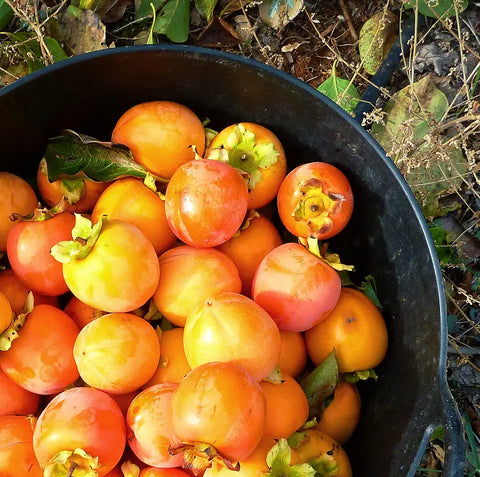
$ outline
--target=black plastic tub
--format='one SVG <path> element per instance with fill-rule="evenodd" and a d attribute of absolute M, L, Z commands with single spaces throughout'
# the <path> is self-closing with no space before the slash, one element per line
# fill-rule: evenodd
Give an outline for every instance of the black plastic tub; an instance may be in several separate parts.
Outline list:
<path fill-rule="evenodd" d="M 32 177 L 49 139 L 66 127 L 108 141 L 116 120 L 130 105 L 149 100 L 173 100 L 189 106 L 202 118 L 210 117 L 212 128 L 217 129 L 237 121 L 258 122 L 273 130 L 284 144 L 290 169 L 304 162 L 323 160 L 340 167 L 351 180 L 356 201 L 353 217 L 346 229 L 330 244 L 345 262 L 356 265 L 355 281 L 369 274 L 374 275 L 389 333 L 389 349 L 387 357 L 377 371 L 379 378 L 377 383 L 362 383 L 363 412 L 358 429 L 346 447 L 351 459 L 355 476 L 393 477 L 414 475 L 433 429 L 440 424 L 446 428 L 446 476 L 463 476 L 464 444 L 460 417 L 446 384 L 446 317 L 440 268 L 428 229 L 414 197 L 397 169 L 376 142 L 348 115 L 320 93 L 295 78 L 259 63 L 236 56 L 212 50 L 180 46 L 146 46 L 106 50 L 66 60 L 21 79 L 0 91 L 0 145 L 1 169 Z"/>

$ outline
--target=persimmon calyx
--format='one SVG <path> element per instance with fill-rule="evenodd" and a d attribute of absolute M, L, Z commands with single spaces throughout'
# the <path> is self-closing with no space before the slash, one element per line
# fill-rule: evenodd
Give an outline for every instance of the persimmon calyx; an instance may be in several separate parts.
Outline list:
<path fill-rule="evenodd" d="M 175 446 L 169 446 L 169 454 L 174 455 L 183 452 L 184 457 L 182 467 L 192 472 L 195 476 L 201 474 L 203 471 L 212 466 L 212 463 L 215 462 L 225 467 L 230 470 L 239 470 L 239 462 L 232 462 L 228 457 L 221 455 L 211 444 L 200 442 L 189 443 L 185 442 Z"/>
<path fill-rule="evenodd" d="M 52 247 L 51 252 L 52 256 L 58 261 L 62 263 L 68 263 L 74 260 L 80 260 L 86 258 L 95 244 L 100 234 L 105 216 L 101 217 L 97 223 L 93 226 L 91 221 L 80 214 L 75 213 L 75 225 L 72 231 L 72 241 L 63 241 L 58 243 Z"/>
<path fill-rule="evenodd" d="M 373 368 L 367 370 L 363 370 L 347 373 L 342 374 L 343 379 L 348 382 L 354 384 L 360 381 L 364 381 L 369 379 L 378 380 L 378 376 Z"/>
<path fill-rule="evenodd" d="M 314 468 L 316 477 L 333 477 L 337 475 L 339 467 L 338 463 L 334 456 L 330 452 L 326 452 L 319 457 L 308 460 L 308 465 Z"/>
<path fill-rule="evenodd" d="M 307 463 L 291 464 L 291 448 L 285 438 L 280 438 L 277 443 L 271 448 L 267 454 L 266 461 L 269 471 L 263 474 L 266 477 L 315 477 L 315 469 Z"/>
<path fill-rule="evenodd" d="M 234 128 L 233 132 L 227 137 L 225 145 L 217 148 L 208 149 L 204 158 L 222 161 L 243 172 L 246 177 L 247 184 L 249 191 L 254 189 L 262 177 L 260 169 L 267 169 L 276 163 L 280 154 L 275 148 L 272 142 L 257 143 L 255 134 L 251 131 L 245 128 L 244 124 L 238 123 Z"/>
<path fill-rule="evenodd" d="M 263 379 L 263 380 L 275 385 L 278 385 L 285 381 L 283 374 L 279 366 L 277 365 L 268 376 Z"/>
<path fill-rule="evenodd" d="M 345 200 L 345 196 L 339 193 L 333 193 L 323 190 L 323 184 L 321 180 L 316 178 L 312 178 L 302 182 L 299 186 L 300 197 L 292 214 L 294 219 L 299 222 L 305 222 L 310 230 L 310 236 L 316 238 L 330 231 L 334 225 L 330 215 L 336 215 L 342 210 Z"/>
<path fill-rule="evenodd" d="M 14 340 L 19 337 L 19 331 L 24 324 L 29 313 L 33 310 L 34 306 L 34 300 L 33 293 L 29 292 L 26 299 L 25 303 L 22 309 L 18 315 L 12 312 L 12 320 L 10 324 L 0 335 L 0 351 L 8 351 L 10 348 Z"/>
<path fill-rule="evenodd" d="M 73 451 L 65 450 L 58 453 L 52 458 L 50 463 L 46 467 L 44 471 L 44 477 L 98 477 L 97 469 L 101 466 L 98 461 L 98 457 L 93 457 L 81 449 L 78 448 Z"/>
<path fill-rule="evenodd" d="M 56 215 L 64 212 L 65 208 L 65 202 L 66 201 L 62 200 L 50 209 L 46 208 L 38 208 L 34 210 L 31 214 L 24 216 L 20 214 L 16 213 L 12 213 L 9 218 L 12 222 L 21 221 L 41 222 L 48 220 L 52 218 Z"/>
<path fill-rule="evenodd" d="M 140 473 L 140 468 L 129 460 L 127 460 L 121 464 L 121 472 L 123 473 L 124 477 L 138 477 Z"/>
<path fill-rule="evenodd" d="M 310 237 L 306 238 L 302 237 L 298 237 L 298 242 L 302 245 L 307 248 L 307 250 L 318 258 L 325 262 L 337 271 L 354 271 L 354 265 L 348 265 L 341 263 L 341 260 L 338 254 L 329 252 L 328 249 L 328 243 L 323 243 L 321 249 L 317 238 Z"/>
<path fill-rule="evenodd" d="M 260 214 L 254 209 L 249 209 L 239 229 L 235 233 L 232 237 L 233 238 L 237 238 L 240 236 L 241 232 L 247 229 L 250 225 L 253 219 L 260 217 Z"/>

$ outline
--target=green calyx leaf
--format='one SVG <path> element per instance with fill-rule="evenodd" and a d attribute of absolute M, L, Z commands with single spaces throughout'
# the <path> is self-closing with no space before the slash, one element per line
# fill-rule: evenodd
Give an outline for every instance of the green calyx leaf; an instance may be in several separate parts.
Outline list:
<path fill-rule="evenodd" d="M 76 222 L 74 227 L 72 230 L 72 241 L 62 241 L 52 247 L 51 252 L 52 256 L 58 261 L 62 263 L 68 263 L 74 260 L 80 260 L 86 258 L 95 244 L 100 234 L 104 219 L 102 218 L 93 226 L 91 221 L 80 214 L 75 213 Z"/>
<path fill-rule="evenodd" d="M 127 460 L 121 464 L 121 470 L 124 476 L 125 477 L 138 477 L 140 473 L 140 468 L 136 465 L 131 462 L 131 461 Z"/>
<path fill-rule="evenodd" d="M 102 142 L 88 136 L 79 134 L 70 130 L 65 130 L 62 135 L 49 140 L 45 154 L 45 158 L 48 169 L 48 178 L 51 183 L 56 179 L 74 176 L 82 172 L 91 180 L 99 182 L 104 182 L 127 176 L 146 178 L 148 171 L 143 166 L 134 161 L 131 151 L 125 146 L 108 142 Z"/>
<path fill-rule="evenodd" d="M 24 324 L 29 313 L 33 310 L 34 306 L 34 298 L 32 292 L 28 292 L 26 300 L 24 305 L 20 313 L 16 316 L 12 312 L 12 320 L 8 328 L 1 333 L 0 334 L 0 351 L 8 351 L 11 347 L 13 342 L 19 335 L 18 333 Z"/>
<path fill-rule="evenodd" d="M 316 367 L 301 383 L 301 385 L 306 395 L 309 406 L 309 419 L 315 418 L 320 419 L 325 407 L 325 400 L 333 393 L 338 381 L 339 376 L 338 369 L 338 364 L 336 359 L 335 350 L 332 350 L 325 360 Z"/>
<path fill-rule="evenodd" d="M 61 180 L 60 185 L 60 189 L 62 193 L 63 197 L 69 204 L 73 205 L 77 203 L 85 194 L 85 180 L 82 178 L 66 178 Z"/>
<path fill-rule="evenodd" d="M 357 383 L 360 381 L 365 381 L 369 379 L 373 379 L 376 381 L 378 380 L 378 376 L 373 368 L 368 370 L 362 370 L 349 373 L 342 374 L 342 378 L 346 381 L 353 384 Z"/>
<path fill-rule="evenodd" d="M 348 80 L 337 77 L 336 72 L 336 62 L 334 62 L 331 75 L 321 84 L 317 88 L 318 91 L 322 93 L 335 102 L 347 112 L 352 113 L 355 109 L 360 99 L 360 94 L 354 85 Z"/>
<path fill-rule="evenodd" d="M 316 477 L 332 477 L 336 476 L 339 468 L 337 461 L 333 455 L 330 455 L 328 452 L 317 458 L 311 459 L 308 462 L 309 465 L 314 468 L 316 473 Z"/>
<path fill-rule="evenodd" d="M 328 244 L 323 244 L 321 249 L 317 238 L 309 237 L 307 238 L 299 237 L 298 242 L 302 245 L 307 248 L 307 250 L 321 260 L 325 262 L 337 271 L 339 272 L 352 271 L 354 270 L 354 266 L 341 263 L 341 260 L 338 254 L 329 252 L 328 249 Z"/>
<path fill-rule="evenodd" d="M 50 464 L 44 469 L 44 477 L 98 477 L 97 470 L 99 467 L 98 457 L 93 457 L 81 449 L 76 449 L 73 451 L 66 450 L 58 453 L 54 456 Z"/>
<path fill-rule="evenodd" d="M 279 153 L 274 147 L 273 143 L 256 143 L 256 135 L 251 131 L 247 130 L 243 124 L 240 123 L 235 126 L 234 130 L 227 139 L 226 145 L 228 152 L 228 162 L 231 166 L 241 170 L 249 174 L 249 178 L 248 182 L 249 190 L 253 190 L 260 180 L 261 176 L 259 169 L 267 169 L 277 162 Z"/>
<path fill-rule="evenodd" d="M 315 469 L 307 463 L 291 465 L 291 449 L 288 443 L 287 439 L 281 438 L 270 450 L 267 454 L 266 461 L 270 471 L 263 475 L 270 477 L 315 477 Z"/>

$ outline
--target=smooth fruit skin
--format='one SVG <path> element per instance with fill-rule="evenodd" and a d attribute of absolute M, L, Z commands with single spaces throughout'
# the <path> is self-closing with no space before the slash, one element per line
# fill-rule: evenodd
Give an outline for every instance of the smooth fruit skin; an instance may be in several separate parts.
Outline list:
<path fill-rule="evenodd" d="M 43 477 L 43 472 L 39 465 L 35 456 L 32 441 L 36 418 L 32 416 L 8 415 L 0 416 L 0 475 L 3 477 Z"/>
<path fill-rule="evenodd" d="M 40 396 L 23 388 L 10 379 L 1 369 L 0 371 L 0 388 L 1 392 L 0 407 L 0 416 L 5 415 L 12 415 L 16 414 L 21 415 L 35 414 L 37 411 L 39 406 Z"/>
<path fill-rule="evenodd" d="M 183 338 L 184 328 L 178 327 L 163 331 L 162 330 L 160 342 L 160 358 L 158 366 L 153 376 L 143 387 L 146 388 L 154 384 L 169 383 L 179 383 L 181 379 L 191 371 L 191 369 L 186 358 L 184 350 Z"/>
<path fill-rule="evenodd" d="M 193 369 L 180 383 L 172 398 L 170 409 L 173 429 L 178 438 L 183 442 L 202 442 L 214 446 L 218 452 L 234 462 L 243 460 L 251 454 L 260 441 L 263 434 L 265 419 L 265 399 L 258 383 L 241 367 L 232 363 L 209 362 Z"/>
<path fill-rule="evenodd" d="M 258 267 L 263 258 L 273 249 L 282 244 L 282 239 L 279 232 L 271 221 L 262 215 L 259 214 L 251 219 L 245 228 L 241 227 L 239 231 L 230 239 L 226 242 L 218 246 L 217 249 L 226 254 L 236 265 L 242 282 L 242 292 L 245 296 L 250 297 L 251 293 L 253 278 Z"/>
<path fill-rule="evenodd" d="M 5 252 L 7 244 L 7 236 L 14 223 L 10 219 L 11 214 L 14 213 L 24 216 L 28 215 L 34 211 L 37 206 L 38 200 L 32 187 L 22 178 L 14 174 L 6 172 L 0 172 L 0 252 Z"/>
<path fill-rule="evenodd" d="M 146 187 L 141 180 L 130 177 L 114 181 L 101 195 L 92 210 L 92 222 L 95 223 L 104 215 L 111 219 L 123 220 L 131 223 L 139 228 L 151 242 L 158 256 L 175 244 L 176 238 L 167 223 L 165 211 L 165 203 L 158 194 Z"/>
<path fill-rule="evenodd" d="M 304 336 L 302 332 L 284 331 L 280 331 L 281 341 L 281 350 L 278 365 L 281 371 L 294 377 L 299 376 L 305 368 L 307 361 L 307 354 Z"/>
<path fill-rule="evenodd" d="M 76 296 L 72 296 L 69 300 L 64 309 L 65 313 L 67 313 L 77 325 L 81 329 L 87 324 L 101 316 L 107 313 L 81 302 Z"/>
<path fill-rule="evenodd" d="M 198 248 L 185 245 L 176 247 L 165 252 L 159 257 L 160 277 L 158 286 L 153 296 L 155 304 L 160 312 L 175 325 L 183 327 L 189 313 L 201 302 L 210 296 L 223 292 L 234 292 L 239 293 L 241 289 L 241 282 L 238 270 L 232 260 L 218 250 L 211 248 Z"/>
<path fill-rule="evenodd" d="M 205 148 L 205 133 L 202 123 L 196 114 L 185 106 L 175 102 L 165 101 L 153 101 L 135 105 L 124 113 L 118 120 L 112 133 L 112 141 L 128 146 L 132 153 L 135 161 L 141 164 L 154 174 L 167 179 L 171 177 L 177 168 L 187 162 L 194 159 L 194 150 L 189 146 L 195 146 L 198 154 L 202 156 Z"/>
<path fill-rule="evenodd" d="M 170 413 L 170 407 L 172 396 L 177 387 L 176 383 L 165 383 L 151 386 L 137 395 L 131 403 L 127 412 L 127 420 L 128 444 L 138 458 L 148 465 L 158 467 L 177 467 L 181 465 L 184 456 L 180 453 L 173 456 L 169 454 L 169 447 L 179 443 L 173 432 Z"/>
<path fill-rule="evenodd" d="M 71 231 L 75 223 L 74 214 L 65 212 L 43 221 L 25 221 L 17 222 L 10 230 L 7 243 L 7 254 L 12 268 L 19 279 L 27 288 L 41 294 L 55 296 L 62 295 L 69 290 L 62 273 L 62 266 L 50 253 L 51 248 L 58 242 L 71 239 Z"/>
<path fill-rule="evenodd" d="M 109 395 L 97 389 L 85 387 L 78 387 L 64 391 L 57 396 L 48 404 L 39 417 L 33 436 L 33 443 L 35 454 L 42 468 L 46 467 L 57 453 L 63 450 L 68 450 L 72 451 L 78 448 L 82 449 L 93 457 L 98 457 L 100 466 L 97 470 L 98 477 L 102 477 L 112 470 L 119 461 L 124 451 L 126 442 L 126 432 L 124 416 L 117 404 Z"/>
<path fill-rule="evenodd" d="M 312 428 L 328 435 L 337 441 L 341 445 L 345 444 L 352 435 L 358 424 L 361 412 L 361 399 L 360 394 L 356 385 L 346 381 L 342 381 L 337 384 L 334 392 L 333 399 L 325 409 L 319 422 Z"/>
<path fill-rule="evenodd" d="M 4 331 L 9 327 L 13 317 L 12 312 L 12 308 L 6 296 L 0 291 L 0 334 Z"/>
<path fill-rule="evenodd" d="M 303 426 L 307 420 L 309 412 L 309 405 L 305 394 L 302 388 L 294 378 L 282 372 L 282 383 L 276 384 L 263 380 L 260 384 L 265 395 L 266 405 L 266 418 L 264 434 L 276 438 L 288 438 L 297 430 Z"/>
<path fill-rule="evenodd" d="M 12 269 L 7 269 L 0 271 L 0 290 L 7 298 L 13 310 L 16 314 L 20 313 L 26 301 L 29 290 L 19 279 L 15 274 Z M 36 305 L 41 304 L 47 304 L 58 307 L 58 297 L 54 296 L 48 296 L 33 292 L 34 302 Z"/>
<path fill-rule="evenodd" d="M 249 122 L 241 123 L 247 131 L 252 131 L 255 135 L 255 144 L 272 143 L 274 148 L 278 153 L 275 163 L 267 168 L 257 168 L 261 178 L 254 188 L 249 189 L 249 198 L 248 209 L 256 209 L 265 206 L 275 198 L 281 183 L 285 176 L 287 171 L 287 162 L 283 146 L 278 138 L 273 132 L 261 125 Z M 222 130 L 214 138 L 209 147 L 211 149 L 223 147 L 229 150 L 228 142 L 228 138 L 233 132 L 237 124 L 233 124 Z"/>
<path fill-rule="evenodd" d="M 259 265 L 252 286 L 252 296 L 255 302 L 267 311 L 277 324 L 280 330 L 303 332 L 325 319 L 335 306 L 340 295 L 341 281 L 337 272 L 327 264 L 310 253 L 302 246 L 296 243 L 286 243 L 269 252 Z"/>
<path fill-rule="evenodd" d="M 300 165 L 287 175 L 280 186 L 277 197 L 277 205 L 280 218 L 285 227 L 295 236 L 307 238 L 311 236 L 323 241 L 341 232 L 349 221 L 353 211 L 354 200 L 350 183 L 345 175 L 337 168 L 330 164 L 322 162 L 312 162 Z M 301 203 L 305 206 L 304 211 L 305 215 L 299 214 L 297 207 Z M 326 214 L 320 224 L 314 222 L 320 219 L 321 214 Z M 311 196 L 312 189 L 308 188 L 313 185 L 316 192 Z"/>
<path fill-rule="evenodd" d="M 190 477 L 190 474 L 178 468 L 162 468 L 148 467 L 141 470 L 139 477 Z"/>
<path fill-rule="evenodd" d="M 108 220 L 102 225 L 102 230 L 94 246 L 86 258 L 63 264 L 63 274 L 70 291 L 79 299 L 86 304 L 103 311 L 110 312 L 129 312 L 143 305 L 150 299 L 158 285 L 159 275 L 158 258 L 152 245 L 140 230 L 135 226 L 127 222 L 116 220 Z"/>
<path fill-rule="evenodd" d="M 157 368 L 160 355 L 160 347 L 158 337 L 153 327 L 144 319 L 129 313 L 111 313 L 100 317 L 83 327 L 80 331 L 74 345 L 73 354 L 81 377 L 88 385 L 112 394 L 125 394 L 138 389 L 150 379 Z"/>
<path fill-rule="evenodd" d="M 248 200 L 248 192 L 246 183 L 238 171 L 227 164 L 215 160 L 197 159 L 177 168 L 167 187 L 165 203 L 167 221 L 175 235 L 186 244 L 198 247 L 214 247 L 229 240 L 237 231 L 242 223 L 247 210 Z"/>
<path fill-rule="evenodd" d="M 292 449 L 291 454 L 291 464 L 305 463 L 312 459 L 318 458 L 324 456 L 330 456 L 334 458 L 338 466 L 335 477 L 352 477 L 352 471 L 350 462 L 347 454 L 343 448 L 333 439 L 329 436 L 319 431 L 310 429 L 305 431 L 306 439 L 296 448 Z"/>
<path fill-rule="evenodd" d="M 226 292 L 210 297 L 193 310 L 186 320 L 184 331 L 184 347 L 187 360 L 192 369 L 205 363 L 212 361 L 236 363 L 246 369 L 255 380 L 259 381 L 269 376 L 277 364 L 281 346 L 280 333 L 274 321 L 260 306 L 250 299 L 240 294 Z"/>
<path fill-rule="evenodd" d="M 271 448 L 274 447 L 277 441 L 272 436 L 263 436 L 261 440 L 253 452 L 246 458 L 240 462 L 240 468 L 238 471 L 229 469 L 223 465 L 217 463 L 213 463 L 212 466 L 205 471 L 204 477 L 263 477 L 269 470 L 266 460 L 267 455 Z"/>
<path fill-rule="evenodd" d="M 377 307 L 361 292 L 352 288 L 343 287 L 337 304 L 334 309 L 326 319 L 305 333 L 307 352 L 315 365 L 320 364 L 335 347 L 339 373 L 345 373 L 371 369 L 378 365 L 386 355 L 388 344 L 388 333 L 384 319 Z"/>
<path fill-rule="evenodd" d="M 0 353 L 0 367 L 7 376 L 22 387 L 33 393 L 40 394 L 53 394 L 62 390 L 76 381 L 79 376 L 73 356 L 73 346 L 79 331 L 77 326 L 65 312 L 49 305 L 38 305 L 28 315 L 25 323 L 18 333 L 19 337 L 13 341 L 10 349 Z"/>

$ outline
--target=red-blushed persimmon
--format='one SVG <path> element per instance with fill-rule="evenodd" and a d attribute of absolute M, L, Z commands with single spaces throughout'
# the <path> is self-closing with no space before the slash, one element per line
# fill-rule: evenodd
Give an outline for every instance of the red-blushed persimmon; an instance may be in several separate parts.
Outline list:
<path fill-rule="evenodd" d="M 12 308 L 6 296 L 0 291 L 0 334 L 8 328 L 12 322 L 13 316 Z"/>
<path fill-rule="evenodd" d="M 142 318 L 130 313 L 111 313 L 100 317 L 83 327 L 80 331 L 74 345 L 73 354 L 81 377 L 88 385 L 112 394 L 125 394 L 138 389 L 152 377 L 158 365 L 160 354 L 160 348 L 158 336 L 152 326 Z"/>
<path fill-rule="evenodd" d="M 151 466 L 160 467 L 177 467 L 181 465 L 183 460 L 183 454 L 170 455 L 169 450 L 170 446 L 177 446 L 180 442 L 173 432 L 170 410 L 172 397 L 177 387 L 177 383 L 164 383 L 151 386 L 138 394 L 131 403 L 128 409 L 126 418 L 127 426 L 127 438 L 129 446 L 140 460 Z"/>
<path fill-rule="evenodd" d="M 268 452 L 276 444 L 276 440 L 270 436 L 263 436 L 260 442 L 251 454 L 240 462 L 240 469 L 236 470 L 232 470 L 216 462 L 213 463 L 211 467 L 206 469 L 203 477 L 262 477 L 270 470 L 266 460 Z"/>
<path fill-rule="evenodd" d="M 39 408 L 40 396 L 25 389 L 20 386 L 13 381 L 0 369 L 0 387 L 1 391 L 0 408 L 0 416 L 5 415 L 12 415 L 16 414 L 21 415 L 35 414 Z"/>
<path fill-rule="evenodd" d="M 348 287 L 343 287 L 338 302 L 333 310 L 325 320 L 309 330 L 305 334 L 307 352 L 315 365 L 319 365 L 334 348 L 335 350 L 339 373 L 345 373 L 371 369 L 378 365 L 386 355 L 388 344 L 388 334 L 385 322 L 382 315 L 376 306 L 370 301 L 366 295 L 359 291 Z"/>
<path fill-rule="evenodd" d="M 263 434 L 265 419 L 265 399 L 260 386 L 244 368 L 233 363 L 210 362 L 193 369 L 179 384 L 173 395 L 170 407 L 173 430 L 175 434 L 182 443 L 176 450 L 182 450 L 185 454 L 184 464 L 196 471 L 209 467 L 212 460 L 219 460 L 227 465 L 247 458 L 257 446 Z"/>
<path fill-rule="evenodd" d="M 122 394 L 118 394 L 108 393 L 116 402 L 123 413 L 126 416 L 128 409 L 128 408 L 135 397 L 139 394 L 140 390 L 136 390 L 128 393 Z"/>
<path fill-rule="evenodd" d="M 354 201 L 350 183 L 342 171 L 330 164 L 322 162 L 311 162 L 299 166 L 289 173 L 282 182 L 277 197 L 277 205 L 280 218 L 285 227 L 295 236 L 307 238 L 313 237 L 323 241 L 339 233 L 347 224 L 352 214 Z"/>
<path fill-rule="evenodd" d="M 335 388 L 332 400 L 329 403 L 324 410 L 321 419 L 313 428 L 322 432 L 328 435 L 337 441 L 341 445 L 345 444 L 354 432 L 359 422 L 361 411 L 361 399 L 360 394 L 355 384 L 344 381 L 340 381 Z"/>
<path fill-rule="evenodd" d="M 7 244 L 7 236 L 10 230 L 13 226 L 14 222 L 10 220 L 10 216 L 15 213 L 24 216 L 31 214 L 37 206 L 38 200 L 32 187 L 21 177 L 8 172 L 0 172 L 0 252 L 5 252 Z"/>
<path fill-rule="evenodd" d="M 183 470 L 178 468 L 164 468 L 146 467 L 140 471 L 139 477 L 191 477 L 191 475 Z"/>
<path fill-rule="evenodd" d="M 107 313 L 84 303 L 76 297 L 72 296 L 68 301 L 64 309 L 65 313 L 67 313 L 77 325 L 81 330 L 86 324 Z"/>
<path fill-rule="evenodd" d="M 20 313 L 25 304 L 29 290 L 17 277 L 12 269 L 0 270 L 0 290 L 7 298 L 13 310 L 16 314 Z M 58 297 L 54 296 L 48 296 L 33 292 L 34 302 L 36 305 L 43 304 L 47 304 L 58 307 Z"/>
<path fill-rule="evenodd" d="M 32 440 L 36 421 L 36 417 L 31 416 L 9 415 L 0 416 L 0 475 L 3 477 L 43 477 L 43 473 L 35 457 Z"/>
<path fill-rule="evenodd" d="M 152 101 L 135 105 L 126 111 L 118 120 L 112 133 L 112 141 L 128 146 L 132 153 L 135 161 L 141 164 L 153 174 L 167 179 L 171 177 L 177 168 L 183 164 L 194 159 L 194 149 L 190 146 L 195 146 L 197 153 L 203 155 L 205 147 L 205 131 L 202 123 L 196 114 L 189 108 L 179 103 L 168 101 Z"/>
<path fill-rule="evenodd" d="M 159 195 L 144 185 L 142 181 L 136 178 L 128 177 L 113 182 L 101 195 L 95 205 L 92 212 L 92 222 L 95 223 L 104 215 L 111 219 L 124 220 L 137 226 L 145 235 L 149 239 L 158 255 L 170 248 L 177 240 L 167 223 L 165 212 L 165 201 L 161 199 Z"/>
<path fill-rule="evenodd" d="M 38 394 L 53 394 L 74 383 L 79 377 L 77 367 L 73 358 L 73 346 L 79 331 L 78 327 L 68 315 L 61 310 L 49 305 L 37 305 L 27 316 L 24 324 L 18 331 L 18 337 L 12 341 L 10 349 L 0 353 L 0 367 L 6 375 L 16 383 L 31 392 Z"/>
<path fill-rule="evenodd" d="M 318 465 L 330 472 L 330 475 L 337 477 L 352 477 L 352 471 L 350 461 L 347 454 L 340 444 L 326 434 L 316 430 L 309 429 L 305 431 L 302 431 L 303 439 L 297 447 L 291 450 L 291 464 L 298 464 L 316 460 Z"/>
<path fill-rule="evenodd" d="M 282 239 L 278 231 L 272 222 L 268 219 L 254 210 L 249 210 L 247 215 L 238 232 L 230 239 L 226 242 L 218 246 L 217 249 L 226 254 L 236 264 L 242 283 L 242 294 L 249 297 L 251 296 L 252 281 L 257 268 L 261 261 L 267 253 L 282 244 Z"/>
<path fill-rule="evenodd" d="M 281 371 L 294 377 L 299 376 L 305 368 L 307 361 L 307 354 L 304 336 L 303 333 L 299 332 L 285 331 L 280 331 L 281 343 L 281 349 L 278 364 Z"/>
<path fill-rule="evenodd" d="M 169 321 L 178 326 L 184 326 L 188 315 L 196 305 L 210 296 L 223 292 L 232 292 L 239 293 L 241 289 L 241 282 L 238 270 L 232 260 L 220 251 L 210 248 L 197 248 L 185 245 L 176 247 L 165 252 L 159 257 L 160 277 L 158 286 L 153 296 L 154 302 L 158 309 Z"/>
<path fill-rule="evenodd" d="M 243 367 L 257 382 L 269 376 L 277 365 L 281 346 L 280 333 L 277 326 L 271 317 L 254 301 L 240 294 L 225 292 L 208 298 L 191 312 L 186 320 L 183 339 L 186 358 L 192 369 L 205 363 L 213 361 L 235 363 Z"/>
<path fill-rule="evenodd" d="M 329 265 L 315 256 L 298 243 L 286 243 L 277 247 L 267 254 L 258 267 L 252 284 L 252 296 L 256 303 L 266 310 L 275 321 L 280 330 L 295 331 L 304 331 L 325 319 L 335 306 L 340 295 L 341 281 L 337 272 Z"/>
<path fill-rule="evenodd" d="M 168 330 L 162 331 L 160 341 L 160 357 L 158 366 L 153 376 L 143 387 L 146 388 L 154 384 L 169 383 L 178 383 L 191 369 L 186 358 L 183 343 L 183 335 L 184 331 L 182 327 L 179 327 Z"/>
<path fill-rule="evenodd" d="M 66 241 L 58 244 L 51 250 L 56 259 L 62 261 L 63 275 L 70 291 L 84 303 L 94 308 L 108 312 L 129 312 L 142 306 L 150 299 L 158 286 L 159 274 L 158 258 L 152 244 L 136 226 L 127 222 L 118 220 L 106 220 L 101 222 L 101 229 L 93 245 L 89 245 L 89 237 L 95 236 L 100 222 L 96 224 L 82 238 L 86 240 L 88 249 L 85 256 L 81 244 L 75 241 Z M 80 255 L 72 255 L 70 247 L 78 246 Z M 89 220 L 77 215 L 77 221 Z M 91 227 L 91 223 L 85 224 L 85 228 Z"/>
<path fill-rule="evenodd" d="M 228 164 L 243 171 L 247 174 L 247 181 L 249 192 L 249 198 L 248 209 L 255 209 L 266 205 L 274 199 L 278 191 L 279 187 L 287 172 L 287 163 L 283 146 L 278 138 L 272 131 L 261 125 L 249 122 L 243 122 L 228 126 L 216 135 L 209 146 L 211 154 L 227 160 Z"/>
<path fill-rule="evenodd" d="M 306 395 L 298 382 L 292 377 L 282 372 L 282 379 L 280 383 L 275 383 L 263 381 L 260 384 L 265 396 L 266 404 L 266 419 L 265 423 L 264 434 L 276 438 L 287 438 L 302 426 L 306 422 L 309 412 L 309 406 Z"/>
<path fill-rule="evenodd" d="M 45 159 L 42 159 L 37 170 L 37 185 L 40 196 L 46 205 L 53 207 L 64 201 L 64 210 L 68 212 L 74 212 L 83 213 L 92 211 L 93 207 L 100 196 L 109 184 L 108 182 L 95 182 L 82 175 L 60 179 L 50 182 L 48 178 L 47 165 Z"/>
<path fill-rule="evenodd" d="M 69 239 L 75 223 L 74 215 L 66 212 L 39 220 L 22 220 L 15 223 L 8 234 L 7 247 L 7 255 L 12 269 L 23 284 L 30 290 L 46 295 L 58 296 L 67 292 L 68 288 L 62 273 L 62 265 L 53 258 L 50 253 L 51 248 L 60 241 Z"/>
<path fill-rule="evenodd" d="M 109 395 L 97 389 L 86 387 L 76 387 L 64 391 L 55 397 L 44 409 L 38 419 L 33 436 L 33 446 L 36 457 L 40 465 L 45 471 L 45 475 L 54 475 L 60 477 L 71 476 L 74 469 L 84 477 L 102 477 L 112 470 L 119 461 L 124 451 L 126 443 L 126 429 L 124 416 L 117 404 Z"/>
<path fill-rule="evenodd" d="M 214 247 L 229 240 L 237 231 L 243 222 L 247 210 L 248 200 L 248 192 L 246 183 L 238 171 L 229 165 L 215 160 L 198 159 L 189 162 L 178 168 L 169 181 L 166 192 L 165 207 L 167 220 L 172 230 L 179 239 L 185 243 L 197 247 Z"/>

